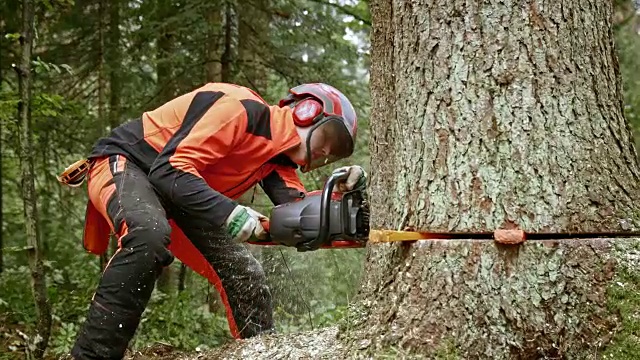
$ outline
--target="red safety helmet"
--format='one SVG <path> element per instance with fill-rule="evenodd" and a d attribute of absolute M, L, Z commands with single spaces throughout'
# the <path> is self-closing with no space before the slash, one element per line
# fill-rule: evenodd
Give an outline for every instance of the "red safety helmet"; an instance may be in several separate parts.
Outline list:
<path fill-rule="evenodd" d="M 357 129 L 357 118 L 355 110 L 350 102 L 344 94 L 332 86 L 322 83 L 309 83 L 290 88 L 288 96 L 279 102 L 279 107 L 290 106 L 293 110 L 293 119 L 296 126 L 303 127 L 311 127 L 306 140 L 307 158 L 306 164 L 300 171 L 306 172 L 350 156 L 354 151 Z M 321 159 L 311 159 L 311 141 L 313 132 L 319 133 L 320 141 L 331 141 L 331 154 Z"/>

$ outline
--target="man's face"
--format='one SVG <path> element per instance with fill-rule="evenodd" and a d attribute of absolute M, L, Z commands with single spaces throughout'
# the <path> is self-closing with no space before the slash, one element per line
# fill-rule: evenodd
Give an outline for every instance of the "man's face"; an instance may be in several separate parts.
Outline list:
<path fill-rule="evenodd" d="M 307 171 L 321 167 L 329 164 L 351 155 L 353 151 L 353 141 L 344 125 L 340 120 L 334 119 L 330 119 L 317 127 L 310 130 L 310 138 L 305 142 L 306 154 L 305 164 L 307 164 L 302 171 Z"/>
<path fill-rule="evenodd" d="M 312 162 L 317 161 L 323 158 L 327 158 L 331 153 L 332 145 L 330 141 L 327 141 L 327 135 L 322 126 L 311 133 L 310 146 L 311 160 Z"/>

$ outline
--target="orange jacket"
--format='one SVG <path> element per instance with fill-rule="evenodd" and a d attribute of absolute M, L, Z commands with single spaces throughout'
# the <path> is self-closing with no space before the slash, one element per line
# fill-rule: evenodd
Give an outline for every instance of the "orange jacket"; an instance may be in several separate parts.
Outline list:
<path fill-rule="evenodd" d="M 110 136 L 99 140 L 89 157 L 122 154 L 148 172 L 151 183 L 156 187 L 164 202 L 186 212 L 199 226 L 222 225 L 228 215 L 237 204 L 235 200 L 252 187 L 259 183 L 274 204 L 291 201 L 307 192 L 296 173 L 297 165 L 280 153 L 299 144 L 300 140 L 293 122 L 290 107 L 269 106 L 258 94 L 247 88 L 225 83 L 209 83 L 199 88 L 176 98 L 151 111 L 145 112 L 141 118 L 127 123 L 113 130 Z"/>
<path fill-rule="evenodd" d="M 190 226 L 207 227 L 221 225 L 236 204 L 235 200 L 247 190 L 259 183 L 274 204 L 288 202 L 304 196 L 306 191 L 296 173 L 297 165 L 283 155 L 283 151 L 299 144 L 300 140 L 294 125 L 290 108 L 271 107 L 258 95 L 249 89 L 229 84 L 210 83 L 170 101 L 156 109 L 145 113 L 138 119 L 128 122 L 113 130 L 110 135 L 99 140 L 88 158 L 97 158 L 117 154 L 123 155 L 146 172 L 168 210 L 169 217 L 174 209 L 187 214 Z M 179 259 L 197 273 L 205 277 L 218 289 L 227 308 L 227 315 L 233 336 L 239 338 L 239 332 L 229 307 L 221 281 L 213 268 L 172 219 L 168 221 L 172 228 L 169 250 Z M 105 217 L 109 199 L 94 194 L 92 198 L 101 200 L 102 204 L 87 203 L 83 241 L 85 250 L 94 254 L 104 254 L 109 244 L 110 225 Z M 89 172 L 89 182 L 96 181 L 93 188 L 102 189 L 101 182 L 113 181 L 109 169 L 99 168 L 110 162 L 98 161 Z M 112 166 L 121 166 L 119 161 Z"/>

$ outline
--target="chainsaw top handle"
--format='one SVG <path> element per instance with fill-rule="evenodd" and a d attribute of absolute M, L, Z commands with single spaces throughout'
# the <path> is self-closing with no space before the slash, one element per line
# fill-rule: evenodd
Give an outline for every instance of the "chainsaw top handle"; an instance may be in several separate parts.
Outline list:
<path fill-rule="evenodd" d="M 329 223 L 331 202 L 333 189 L 337 181 L 348 179 L 349 172 L 345 168 L 345 170 L 336 171 L 332 173 L 325 183 L 321 196 L 320 213 L 320 226 L 318 235 L 316 239 L 302 243 L 297 246 L 298 252 L 312 251 L 321 247 L 328 239 L 330 227 Z"/>

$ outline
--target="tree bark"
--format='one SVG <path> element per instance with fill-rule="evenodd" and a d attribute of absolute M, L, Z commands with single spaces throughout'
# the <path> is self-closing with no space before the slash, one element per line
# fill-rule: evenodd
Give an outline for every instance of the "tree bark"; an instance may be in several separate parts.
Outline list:
<path fill-rule="evenodd" d="M 252 88 L 260 94 L 266 94 L 268 90 L 268 70 L 260 61 L 264 46 L 261 39 L 268 39 L 270 36 L 270 29 L 271 15 L 268 9 L 269 5 L 268 1 L 260 0 L 256 0 L 243 7 L 243 11 L 238 14 L 238 34 L 239 40 L 238 45 L 239 73 L 237 82 L 241 84 Z"/>
<path fill-rule="evenodd" d="M 20 153 L 22 192 L 24 206 L 25 230 L 27 241 L 27 253 L 31 274 L 31 280 L 37 316 L 36 334 L 33 338 L 33 344 L 35 348 L 34 354 L 35 358 L 42 358 L 48 343 L 51 325 L 51 312 L 47 297 L 47 293 L 45 273 L 39 249 L 39 240 L 37 206 L 35 187 L 34 158 L 30 113 L 32 84 L 31 71 L 31 58 L 33 46 L 33 37 L 35 25 L 34 15 L 35 5 L 33 0 L 22 0 L 22 32 L 20 40 L 21 46 L 20 62 L 17 69 L 19 82 L 20 101 L 18 105 L 18 118 L 20 129 Z"/>
<path fill-rule="evenodd" d="M 205 75 L 205 80 L 208 82 L 220 81 L 221 73 L 221 47 L 222 41 L 220 40 L 221 36 L 222 19 L 223 7 L 221 3 L 217 1 L 205 7 L 207 11 L 205 18 L 206 17 L 207 24 L 207 38 L 204 45 L 204 55 L 205 63 L 204 67 Z"/>
<path fill-rule="evenodd" d="M 120 69 L 122 60 L 122 53 L 120 45 L 121 34 L 120 29 L 120 0 L 110 0 L 109 5 L 109 20 L 107 56 L 106 60 L 109 79 L 109 125 L 112 130 L 120 124 L 121 102 L 121 73 Z"/>
<path fill-rule="evenodd" d="M 162 24 L 159 29 L 157 43 L 157 59 L 156 57 L 157 82 L 159 97 L 158 101 L 161 104 L 173 98 L 175 89 L 175 85 L 173 77 L 172 55 L 174 47 L 175 37 L 175 33 L 164 20 L 173 15 L 174 7 L 172 0 L 159 0 L 157 3 L 156 14 L 158 23 Z"/>
<path fill-rule="evenodd" d="M 637 230 L 639 223 L 639 170 L 629 125 L 624 117 L 618 65 L 611 33 L 611 3 L 592 0 L 584 2 L 507 2 L 489 1 L 481 4 L 439 1 L 435 3 L 376 1 L 370 5 L 373 18 L 371 88 L 373 103 L 371 122 L 371 227 L 377 229 L 472 232 L 516 227 L 529 232 L 588 232 Z M 626 257 L 611 249 L 616 240 L 572 240 L 508 247 L 498 246 L 491 241 L 430 241 L 369 247 L 360 296 L 365 312 L 363 323 L 352 328 L 368 352 L 379 352 L 392 347 L 430 356 L 452 352 L 463 358 L 535 358 L 541 356 L 579 358 L 592 358 L 608 345 L 622 322 L 606 293 L 619 275 L 632 268 L 620 264 Z M 624 241 L 626 248 L 634 248 L 640 243 L 635 239 Z"/>
<path fill-rule="evenodd" d="M 226 0 L 225 3 L 224 24 L 224 28 L 223 32 L 224 36 L 223 52 L 221 58 L 221 81 L 224 82 L 229 83 L 234 81 L 234 67 L 236 58 L 237 18 L 236 5 L 235 0 Z"/>
<path fill-rule="evenodd" d="M 630 129 L 624 118 L 619 75 L 610 26 L 611 4 L 606 1 L 591 0 L 584 2 L 555 2 L 533 1 L 521 6 L 519 2 L 490 2 L 480 6 L 441 1 L 431 6 L 425 6 L 375 1 L 371 8 L 379 16 L 377 32 L 386 26 L 388 35 L 373 36 L 373 51 L 378 60 L 372 75 L 372 94 L 378 98 L 377 110 L 384 120 L 372 122 L 371 161 L 379 167 L 372 182 L 373 192 L 381 195 L 372 211 L 376 227 L 397 229 L 408 225 L 434 231 L 479 231 L 515 226 L 531 231 L 577 231 L 626 230 L 637 228 L 638 170 Z M 393 103 L 393 108 L 380 108 Z"/>

